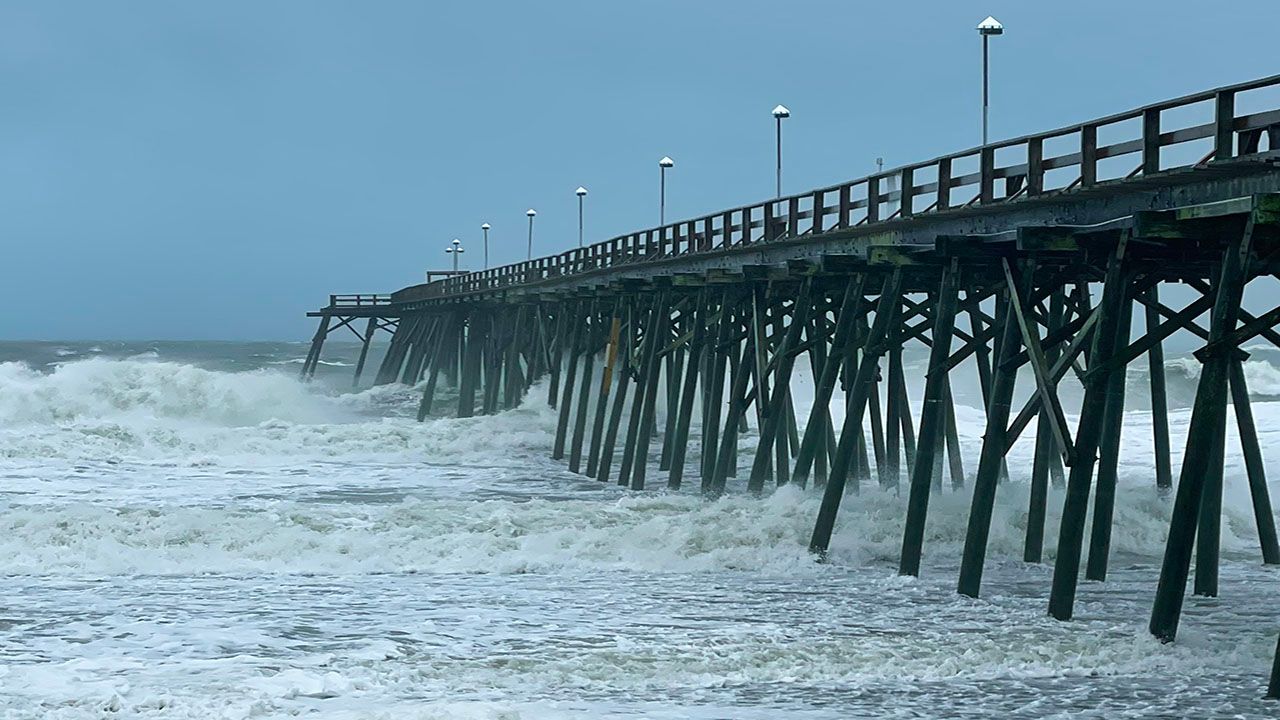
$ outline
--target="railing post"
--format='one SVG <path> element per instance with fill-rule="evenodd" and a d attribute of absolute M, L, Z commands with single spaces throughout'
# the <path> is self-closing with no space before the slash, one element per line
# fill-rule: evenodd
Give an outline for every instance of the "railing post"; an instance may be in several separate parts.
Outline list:
<path fill-rule="evenodd" d="M 714 220 L 712 216 L 708 216 L 703 221 L 703 235 L 699 238 L 698 247 L 698 251 L 704 251 L 708 250 L 712 247 L 713 241 Z"/>
<path fill-rule="evenodd" d="M 874 176 L 867 179 L 867 219 L 868 223 L 879 221 L 879 207 L 880 203 L 879 182 L 879 178 Z"/>
<path fill-rule="evenodd" d="M 846 184 L 839 187 L 838 202 L 838 215 L 836 227 L 842 229 L 849 227 L 851 211 L 851 185 Z"/>
<path fill-rule="evenodd" d="M 994 175 L 995 167 L 994 148 L 985 145 L 980 152 L 980 203 L 989 203 L 994 201 Z"/>
<path fill-rule="evenodd" d="M 1235 117 L 1233 91 L 1222 91 L 1215 96 L 1215 160 L 1227 160 L 1235 156 L 1233 126 Z"/>
<path fill-rule="evenodd" d="M 799 228 L 800 200 L 798 196 L 794 196 L 789 199 L 788 206 L 787 235 L 794 238 L 799 235 Z"/>
<path fill-rule="evenodd" d="M 768 201 L 763 206 L 763 231 L 762 240 L 766 242 L 773 240 L 774 216 L 774 201 Z M 749 215 L 750 210 L 746 211 Z"/>
<path fill-rule="evenodd" d="M 1081 141 L 1080 183 L 1084 188 L 1096 184 L 1097 178 L 1097 125 L 1085 125 L 1080 128 Z"/>
<path fill-rule="evenodd" d="M 733 215 L 733 211 L 726 211 L 722 217 L 722 235 L 723 237 L 721 247 L 728 247 L 732 245 L 732 237 Z"/>
<path fill-rule="evenodd" d="M 914 184 L 913 173 L 913 169 L 909 167 L 901 170 L 901 184 L 899 213 L 901 217 L 910 217 L 913 213 L 913 188 Z"/>
<path fill-rule="evenodd" d="M 1143 112 L 1142 121 L 1143 131 L 1142 174 L 1147 175 L 1158 173 L 1160 169 L 1160 109 L 1148 109 Z"/>
<path fill-rule="evenodd" d="M 1033 196 L 1043 193 L 1044 170 L 1043 161 L 1043 140 L 1039 138 L 1031 138 L 1027 144 L 1027 195 Z"/>
<path fill-rule="evenodd" d="M 812 204 L 813 215 L 810 230 L 811 234 L 818 234 L 824 231 L 823 225 L 825 194 L 823 190 L 818 190 L 813 193 Z"/>
<path fill-rule="evenodd" d="M 950 157 L 938 159 L 937 168 L 936 210 L 942 211 L 950 208 L 950 198 L 952 161 Z"/>

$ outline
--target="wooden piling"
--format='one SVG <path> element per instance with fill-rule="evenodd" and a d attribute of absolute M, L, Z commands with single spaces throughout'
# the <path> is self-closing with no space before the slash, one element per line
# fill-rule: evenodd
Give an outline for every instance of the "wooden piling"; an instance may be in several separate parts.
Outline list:
<path fill-rule="evenodd" d="M 990 387 L 987 402 L 987 421 L 976 474 L 957 588 L 958 593 L 975 598 L 979 596 L 996 490 L 1001 475 L 1006 449 L 1006 439 L 1010 408 L 1017 370 L 1012 361 L 1019 348 L 1020 330 L 1014 313 L 1000 312 L 1003 322 L 995 365 L 991 369 Z M 1018 289 L 1006 284 L 1006 295 L 1002 302 L 997 301 L 997 308 L 1016 301 Z"/>
<path fill-rule="evenodd" d="M 822 365 L 815 374 L 814 399 L 797 454 L 791 481 L 804 487 L 809 477 L 814 460 L 824 439 L 830 418 L 829 405 L 841 368 L 842 363 L 854 334 L 861 311 L 866 275 L 860 275 L 852 282 L 847 285 L 836 319 L 836 328 L 830 353 L 821 358 Z"/>
<path fill-rule="evenodd" d="M 1073 616 L 1089 493 L 1104 421 L 1110 386 L 1110 373 L 1102 369 L 1115 353 L 1125 300 L 1128 296 L 1128 278 L 1125 261 L 1129 232 L 1120 234 L 1108 263 L 1099 309 L 1100 315 L 1089 358 L 1090 372 L 1084 378 L 1085 387 L 1074 444 L 1074 458 L 1068 476 L 1049 604 L 1049 614 L 1059 620 L 1068 620 Z"/>
<path fill-rule="evenodd" d="M 1176 636 L 1197 528 L 1206 478 L 1211 473 L 1213 464 L 1221 465 L 1221 458 L 1214 458 L 1214 452 L 1222 447 L 1217 438 L 1224 431 L 1230 357 L 1229 352 L 1219 348 L 1203 361 L 1187 435 L 1187 443 L 1174 502 L 1164 556 L 1149 628 L 1153 635 L 1165 642 L 1172 641 Z M 1231 240 L 1223 254 L 1210 321 L 1210 343 L 1221 339 L 1235 328 L 1244 287 L 1252 241 L 1254 219 L 1251 214 L 1241 235 Z"/>
<path fill-rule="evenodd" d="M 655 407 L 657 394 L 660 387 L 660 352 L 666 344 L 669 334 L 670 312 L 667 293 L 659 293 L 655 299 L 647 332 L 652 338 L 646 338 L 645 360 L 641 370 L 644 377 L 642 384 L 644 390 L 641 402 L 641 413 L 635 448 L 633 452 L 634 460 L 630 487 L 634 490 L 642 490 L 645 486 L 648 457 L 655 421 Z"/>
<path fill-rule="evenodd" d="M 1155 342 L 1148 351 L 1150 396 L 1152 417 L 1154 464 L 1157 488 L 1167 491 L 1172 489 L 1171 448 L 1169 429 L 1165 366 L 1163 348 L 1161 342 Z M 1146 326 L 1145 333 L 1151 333 L 1159 323 L 1159 314 L 1156 306 L 1159 302 L 1158 284 L 1154 284 L 1144 293 L 1149 302 L 1144 305 Z"/>
<path fill-rule="evenodd" d="M 750 367 L 753 361 L 755 336 L 748 332 L 742 352 L 736 355 L 737 371 L 733 376 L 728 401 L 726 417 L 711 485 L 711 492 L 716 495 L 723 494 L 727 482 L 727 478 L 735 474 L 737 457 L 738 433 L 736 429 L 745 415 L 749 403 L 747 394 L 748 384 L 752 376 Z"/>
<path fill-rule="evenodd" d="M 1089 552 L 1086 567 L 1085 578 L 1103 582 L 1106 578 L 1110 550 L 1123 422 L 1126 382 L 1126 367 L 1121 365 L 1110 370 L 1106 391 L 1107 395 L 1103 415 Z M 1129 342 L 1133 309 L 1131 300 L 1127 298 L 1120 304 L 1117 328 L 1117 345 L 1124 348 Z"/>
<path fill-rule="evenodd" d="M 622 322 L 622 297 L 615 302 L 610 322 L 605 364 L 602 370 L 600 387 L 598 393 L 595 417 L 588 454 L 586 473 L 589 477 L 596 477 L 599 464 L 601 446 L 603 439 L 605 421 L 610 393 L 618 357 Z"/>
<path fill-rule="evenodd" d="M 659 461 L 659 472 L 668 472 L 670 468 L 673 438 L 677 422 L 676 408 L 680 402 L 681 379 L 685 349 L 681 347 L 666 354 L 662 361 L 664 367 L 663 378 L 666 411 L 662 423 L 662 438 Z"/>
<path fill-rule="evenodd" d="M 775 351 L 774 385 L 767 399 L 757 396 L 757 404 L 765 406 L 761 414 L 763 421 L 759 431 L 759 439 L 748 482 L 748 492 L 760 493 L 772 474 L 770 461 L 776 459 L 786 461 L 786 450 L 777 453 L 777 447 L 785 447 L 787 440 L 780 432 L 786 433 L 784 416 L 789 385 L 796 356 L 791 352 L 798 344 L 803 330 L 807 324 L 811 303 L 811 282 L 806 278 L 796 298 L 791 322 Z M 757 387 L 757 393 L 767 392 L 763 384 Z M 783 465 L 778 463 L 778 471 L 783 472 Z"/>
<path fill-rule="evenodd" d="M 1271 565 L 1280 564 L 1280 547 L 1277 543 L 1277 535 L 1261 451 L 1254 420 L 1242 360 L 1238 357 L 1233 357 L 1230 367 L 1229 385 L 1245 463 L 1257 531 L 1264 564 Z"/>
<path fill-rule="evenodd" d="M 462 360 L 460 379 L 457 418 L 474 417 L 476 389 L 480 379 L 482 342 L 486 324 L 483 314 L 473 313 L 467 318 L 465 331 L 460 330 L 459 335 L 462 339 L 460 353 Z"/>
<path fill-rule="evenodd" d="M 618 353 L 619 367 L 614 373 L 616 380 L 616 391 L 600 452 L 600 459 L 595 477 L 602 482 L 608 482 L 628 391 L 628 387 L 632 384 L 631 354 L 634 343 L 636 314 L 634 309 L 628 308 L 627 313 L 627 332 L 621 336 Z"/>
<path fill-rule="evenodd" d="M 584 443 L 590 399 L 590 392 L 594 370 L 594 365 L 597 348 L 596 336 L 599 330 L 599 318 L 596 312 L 595 301 L 593 301 L 588 316 L 589 325 L 583 332 L 585 345 L 581 351 L 583 366 L 581 385 L 578 393 L 576 414 L 574 422 L 569 458 L 569 471 L 580 474 L 582 453 Z"/>
<path fill-rule="evenodd" d="M 374 317 L 370 317 L 366 326 L 362 342 L 361 349 L 353 376 L 352 387 L 353 390 L 358 388 L 360 378 L 363 372 L 372 338 L 377 328 L 378 318 Z"/>
<path fill-rule="evenodd" d="M 583 336 L 585 324 L 581 303 L 574 303 L 571 309 L 566 309 L 565 323 L 568 327 L 564 341 L 561 345 L 560 357 L 556 365 L 564 368 L 564 375 L 562 379 L 563 394 L 558 405 L 552 405 L 558 409 L 558 420 L 553 443 L 552 458 L 558 460 L 563 459 L 570 415 L 573 407 L 572 400 L 575 380 L 581 352 L 581 347 L 584 343 Z"/>
<path fill-rule="evenodd" d="M 737 297 L 727 288 L 722 294 L 716 327 L 716 339 L 712 347 L 708 349 L 710 378 L 707 387 L 706 410 L 703 416 L 702 439 L 702 464 L 701 489 L 704 494 L 714 494 L 714 478 L 718 461 L 720 423 L 723 407 L 723 393 L 727 364 L 730 356 L 728 348 L 734 325 L 732 318 Z"/>
<path fill-rule="evenodd" d="M 1278 639 L 1272 667 L 1267 691 L 1265 697 L 1268 699 L 1280 699 L 1280 639 Z"/>
<path fill-rule="evenodd" d="M 699 372 L 705 350 L 705 339 L 710 309 L 707 298 L 708 293 L 704 290 L 699 293 L 691 313 L 692 334 L 686 355 L 687 363 L 684 373 L 678 408 L 668 410 L 675 413 L 677 421 L 671 443 L 672 447 L 668 470 L 668 488 L 673 490 L 681 488 L 694 405 L 698 395 L 697 389 Z"/>
<path fill-rule="evenodd" d="M 935 472 L 935 458 L 941 447 L 946 419 L 944 399 L 947 373 L 946 363 L 950 355 L 958 291 L 958 266 L 954 260 L 943 270 L 934 311 L 929 364 L 926 373 L 924 395 L 921 413 L 919 444 L 911 467 L 909 494 L 900 559 L 899 575 L 918 576 L 922 551 L 929 498 Z"/>
<path fill-rule="evenodd" d="M 902 453 L 902 434 L 904 427 L 900 417 L 907 409 L 902 407 L 901 396 L 898 391 L 899 380 L 904 381 L 902 365 L 902 348 L 900 343 L 896 343 L 888 349 L 887 378 L 885 385 L 885 409 L 884 424 L 886 441 L 884 470 L 879 475 L 880 488 L 886 489 L 897 488 L 900 482 Z"/>
<path fill-rule="evenodd" d="M 850 391 L 850 398 L 827 484 L 825 488 L 809 547 L 811 552 L 826 556 L 849 471 L 854 442 L 860 437 L 855 429 L 861 425 L 863 410 L 873 386 L 871 381 L 876 371 L 878 358 L 885 351 L 884 342 L 895 325 L 901 305 L 902 271 L 897 267 L 885 281 L 876 311 L 876 316 L 863 346 L 863 352 Z"/>

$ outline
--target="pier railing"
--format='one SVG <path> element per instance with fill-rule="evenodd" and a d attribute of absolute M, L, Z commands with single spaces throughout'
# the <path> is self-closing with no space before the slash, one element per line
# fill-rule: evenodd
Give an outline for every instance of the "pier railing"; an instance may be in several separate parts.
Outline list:
<path fill-rule="evenodd" d="M 391 295 L 386 294 L 330 294 L 329 308 L 361 308 L 392 304 Z"/>
<path fill-rule="evenodd" d="M 627 234 L 555 255 L 451 277 L 421 287 L 419 298 L 466 294 L 543 281 L 547 279 L 676 256 L 715 252 L 738 246 L 777 242 L 961 208 L 988 206 L 1146 176 L 1165 171 L 1261 153 L 1264 133 L 1268 152 L 1280 149 L 1280 98 L 1246 94 L 1280 87 L 1280 74 L 1261 79 L 1202 92 L 1044 133 L 995 142 L 925 162 L 885 171 L 852 181 Z M 1243 95 L 1274 109 L 1237 115 L 1237 104 Z M 1197 120 L 1197 116 L 1212 116 L 1207 122 Z"/>

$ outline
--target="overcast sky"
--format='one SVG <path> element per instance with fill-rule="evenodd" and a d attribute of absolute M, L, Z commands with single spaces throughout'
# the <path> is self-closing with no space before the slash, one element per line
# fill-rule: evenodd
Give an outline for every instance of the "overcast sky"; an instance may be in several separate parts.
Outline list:
<path fill-rule="evenodd" d="M 992 137 L 1044 130 L 1198 90 L 1280 72 L 1275 54 L 1276 0 L 1237 0 L 1225 15 L 1188 0 L 1033 2 L 1027 0 L 875 2 L 728 1 L 344 2 L 317 0 L 67 2 L 0 2 L 0 194 L 0 286 L 10 299 L 0 320 L 0 339 L 297 339 L 314 330 L 302 314 L 334 292 L 386 292 L 420 281 L 424 269 L 449 267 L 443 249 L 454 236 L 464 240 L 466 268 L 480 265 L 480 223 L 492 223 L 491 257 L 495 265 L 524 257 L 526 208 L 538 209 L 535 254 L 558 252 L 576 243 L 576 186 L 587 186 L 587 242 L 656 224 L 658 159 L 665 153 L 678 163 L 668 176 L 668 218 L 684 217 L 768 197 L 773 188 L 773 105 L 787 104 L 785 189 L 795 191 L 865 175 L 880 155 L 889 167 L 972 146 L 979 137 L 980 44 L 974 25 L 992 13 L 1008 27 L 993 43 Z"/>

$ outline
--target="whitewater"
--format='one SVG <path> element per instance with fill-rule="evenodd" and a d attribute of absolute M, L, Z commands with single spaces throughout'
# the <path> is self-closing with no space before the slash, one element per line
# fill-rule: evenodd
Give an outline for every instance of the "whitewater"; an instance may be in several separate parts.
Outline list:
<path fill-rule="evenodd" d="M 1130 374 L 1111 570 L 1107 583 L 1081 582 L 1076 620 L 1062 624 L 1045 615 L 1062 491 L 1051 491 L 1045 566 L 1021 563 L 1031 444 L 1014 445 L 1009 482 L 1000 486 L 981 600 L 956 595 L 955 581 L 968 513 L 968 493 L 948 491 L 932 500 L 920 579 L 896 576 L 905 497 L 869 487 L 845 500 L 827 563 L 816 563 L 806 550 L 819 497 L 788 486 L 757 499 L 739 491 L 708 501 L 692 490 L 632 492 L 576 476 L 548 458 L 557 420 L 538 385 L 520 408 L 490 417 L 413 419 L 419 393 L 403 385 L 349 390 L 355 346 L 333 345 L 312 384 L 295 379 L 306 346 L 294 343 L 9 343 L 0 349 L 0 718 L 234 718 L 557 719 L 562 718 L 1273 717 L 1278 707 L 1261 699 L 1279 628 L 1275 611 L 1280 572 L 1261 565 L 1235 429 L 1228 430 L 1221 598 L 1188 598 L 1178 642 L 1163 646 L 1145 632 L 1172 500 L 1155 493 L 1143 376 Z M 1259 348 L 1247 365 L 1264 457 L 1280 457 L 1280 362 Z M 1175 476 L 1197 368 L 1184 357 L 1169 360 Z M 970 478 L 983 432 L 973 388 L 956 387 L 959 432 Z"/>

